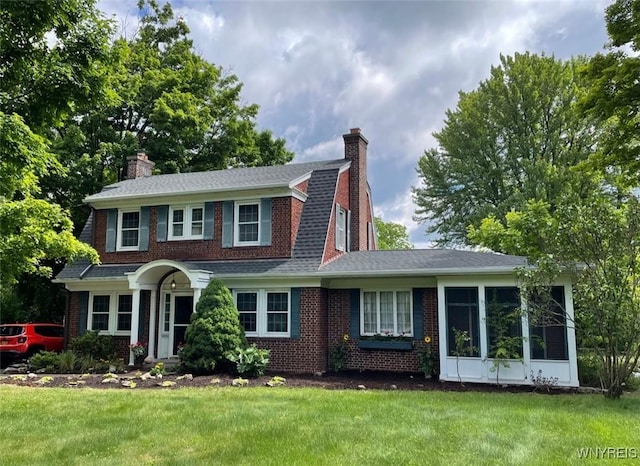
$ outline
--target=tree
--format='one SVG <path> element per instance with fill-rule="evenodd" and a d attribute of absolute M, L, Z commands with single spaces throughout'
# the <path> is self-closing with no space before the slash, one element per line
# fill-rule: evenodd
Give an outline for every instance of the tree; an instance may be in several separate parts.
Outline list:
<path fill-rule="evenodd" d="M 529 255 L 532 267 L 523 269 L 520 274 L 525 296 L 540 295 L 551 286 L 561 274 L 571 273 L 575 276 L 574 294 L 576 313 L 575 323 L 581 347 L 596 354 L 602 363 L 601 379 L 607 397 L 619 398 L 627 381 L 640 360 L 640 201 L 632 193 L 607 187 L 584 198 L 575 196 L 564 200 L 552 211 L 549 205 L 541 202 L 531 203 L 521 212 L 512 212 L 507 219 L 506 226 L 494 218 L 485 219 L 479 229 L 470 228 L 470 239 L 480 244 L 511 252 L 522 251 L 522 245 L 530 242 L 534 230 L 539 231 L 539 238 L 544 238 L 544 248 L 531 247 Z M 534 307 L 529 318 L 544 318 L 546 306 Z"/>
<path fill-rule="evenodd" d="M 491 215 L 501 220 L 512 209 L 520 210 L 529 199 L 545 200 L 555 207 L 559 194 L 568 187 L 579 193 L 586 193 L 593 187 L 572 172 L 571 167 L 586 159 L 593 152 L 595 125 L 588 119 L 580 117 L 574 107 L 586 84 L 577 71 L 584 63 L 583 59 L 562 60 L 525 53 L 509 57 L 501 56 L 501 66 L 492 67 L 490 78 L 480 83 L 476 91 L 460 93 L 456 110 L 447 110 L 444 128 L 433 134 L 440 146 L 425 152 L 419 161 L 417 170 L 422 184 L 412 189 L 416 206 L 415 220 L 429 223 L 427 232 L 440 234 L 439 243 L 467 243 L 466 233 L 469 225 L 479 226 L 482 219 Z"/>
<path fill-rule="evenodd" d="M 411 243 L 405 226 L 392 222 L 384 222 L 380 217 L 375 217 L 374 220 L 377 233 L 377 243 L 378 249 L 385 250 L 394 250 L 411 249 L 414 247 Z"/>
<path fill-rule="evenodd" d="M 624 51 L 615 49 L 626 45 L 636 52 L 640 52 L 640 0 L 618 0 L 609 6 L 606 11 L 607 29 L 611 40 L 610 45 L 611 51 L 606 54 L 597 54 L 592 57 L 584 74 L 592 83 L 588 92 L 581 101 L 581 108 L 585 115 L 598 118 L 602 123 L 605 130 L 599 142 L 597 153 L 589 159 L 592 167 L 604 170 L 614 170 L 624 176 L 628 185 L 637 185 L 640 181 L 640 142 L 638 136 L 640 125 L 640 83 L 637 78 L 640 74 L 640 57 L 627 55 Z"/>
<path fill-rule="evenodd" d="M 237 77 L 208 62 L 195 53 L 188 26 L 182 18 L 176 18 L 170 4 L 159 5 L 155 0 L 138 2 L 141 16 L 139 29 L 133 38 L 119 37 L 113 42 L 111 53 L 114 59 L 109 76 L 110 98 L 100 105 L 80 106 L 55 133 L 55 149 L 72 176 L 65 182 L 54 176 L 49 180 L 48 187 L 60 203 L 72 209 L 74 220 L 82 226 L 89 211 L 82 204 L 83 198 L 100 190 L 103 186 L 123 179 L 126 174 L 126 157 L 144 149 L 156 164 L 155 169 L 161 173 L 171 173 L 220 169 L 232 167 L 282 164 L 292 160 L 293 154 L 286 150 L 284 139 L 274 139 L 271 131 L 257 131 L 255 121 L 258 105 L 242 105 L 240 101 L 242 86 Z"/>
<path fill-rule="evenodd" d="M 201 296 L 196 305 L 196 311 L 192 316 L 191 322 L 185 333 L 185 344 L 180 353 L 181 362 L 185 369 L 198 373 L 209 373 L 220 367 L 225 361 L 225 354 L 239 347 L 247 347 L 243 329 L 240 324 L 237 310 L 230 291 L 220 280 L 212 280 L 203 291 Z"/>
<path fill-rule="evenodd" d="M 95 264 L 98 260 L 97 253 L 92 248 L 76 239 L 72 234 L 73 226 L 66 213 L 58 205 L 33 197 L 39 192 L 38 177 L 48 171 L 63 171 L 53 154 L 49 153 L 44 140 L 30 131 L 18 115 L 6 115 L 0 111 L 0 153 L 4 154 L 0 167 L 0 258 L 0 274 L 3 284 L 3 294 L 15 284 L 22 273 L 33 273 L 47 276 L 51 276 L 52 268 L 44 263 L 44 259 L 73 260 L 79 257 L 89 257 Z"/>
<path fill-rule="evenodd" d="M 49 277 L 63 266 L 63 262 L 83 255 L 97 262 L 96 252 L 74 239 L 68 212 L 52 201 L 52 197 L 47 189 L 42 189 L 44 177 L 52 175 L 64 180 L 66 173 L 51 150 L 49 137 L 51 129 L 56 127 L 80 105 L 94 105 L 106 98 L 107 66 L 110 60 L 108 40 L 112 30 L 110 22 L 104 19 L 92 0 L 55 0 L 47 2 L 32 2 L 27 7 L 21 2 L 0 2 L 0 198 L 0 269 L 3 285 L 0 294 L 3 321 L 20 319 L 31 320 L 59 320 L 63 309 L 64 297 L 59 286 L 52 286 Z"/>

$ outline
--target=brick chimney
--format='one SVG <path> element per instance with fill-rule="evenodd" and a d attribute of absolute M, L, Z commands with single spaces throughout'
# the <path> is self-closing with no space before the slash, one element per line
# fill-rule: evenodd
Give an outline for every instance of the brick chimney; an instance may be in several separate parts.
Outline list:
<path fill-rule="evenodd" d="M 144 151 L 140 151 L 135 155 L 127 157 L 127 174 L 126 179 L 134 179 L 142 177 L 147 177 L 152 175 L 152 170 L 155 164 L 155 163 L 149 160 L 147 155 Z"/>
<path fill-rule="evenodd" d="M 367 237 L 369 203 L 367 197 L 368 190 L 367 173 L 367 151 L 368 141 L 361 133 L 360 128 L 351 128 L 349 134 L 343 135 L 345 147 L 345 159 L 351 160 L 350 175 L 350 198 L 351 220 L 350 228 L 351 236 L 351 251 L 368 250 Z"/>

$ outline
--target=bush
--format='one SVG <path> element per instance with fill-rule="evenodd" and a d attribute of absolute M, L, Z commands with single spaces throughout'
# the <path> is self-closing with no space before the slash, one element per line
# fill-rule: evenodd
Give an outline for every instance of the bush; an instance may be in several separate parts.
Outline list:
<path fill-rule="evenodd" d="M 196 313 L 192 314 L 191 322 L 185 333 L 185 344 L 180 352 L 181 364 L 185 370 L 196 373 L 210 373 L 217 369 L 225 370 L 226 361 L 225 355 L 237 347 L 246 347 L 246 342 L 243 329 L 240 324 L 238 314 L 230 290 L 219 280 L 212 280 L 204 290 L 196 306 Z"/>
<path fill-rule="evenodd" d="M 45 372 L 54 373 L 59 370 L 60 354 L 56 352 L 50 351 L 42 351 L 35 354 L 29 359 L 29 363 L 30 369 L 35 371 L 40 370 L 44 370 Z"/>
<path fill-rule="evenodd" d="M 98 331 L 87 331 L 85 334 L 72 340 L 70 347 L 79 358 L 88 357 L 97 360 L 109 360 L 114 359 L 116 355 L 116 351 L 114 343 L 111 337 L 107 335 L 100 335 Z"/>
<path fill-rule="evenodd" d="M 603 371 L 603 363 L 601 358 L 592 353 L 586 353 L 578 355 L 578 375 L 580 386 L 598 387 L 599 389 L 602 385 L 601 380 L 601 375 Z"/>
<path fill-rule="evenodd" d="M 269 361 L 270 350 L 264 349 L 259 349 L 255 344 L 245 348 L 236 347 L 233 351 L 228 352 L 226 356 L 229 361 L 233 362 L 236 366 L 236 370 L 239 375 L 250 377 L 256 377 L 264 374 Z"/>

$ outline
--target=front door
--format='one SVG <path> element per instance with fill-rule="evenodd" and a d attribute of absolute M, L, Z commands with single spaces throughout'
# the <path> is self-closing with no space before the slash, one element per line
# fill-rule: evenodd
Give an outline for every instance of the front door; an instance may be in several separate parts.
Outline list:
<path fill-rule="evenodd" d="M 178 355 L 178 346 L 185 342 L 185 332 L 186 328 L 190 322 L 190 318 L 193 310 L 193 296 L 175 296 L 175 309 L 173 325 L 172 340 L 171 346 L 172 350 L 172 355 Z"/>

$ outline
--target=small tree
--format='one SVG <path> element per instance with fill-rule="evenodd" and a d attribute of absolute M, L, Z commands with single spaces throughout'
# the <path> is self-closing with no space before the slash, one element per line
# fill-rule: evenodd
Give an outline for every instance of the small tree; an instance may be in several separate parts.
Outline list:
<path fill-rule="evenodd" d="M 237 347 L 246 347 L 246 341 L 243 329 L 240 324 L 237 310 L 230 291 L 220 280 L 212 280 L 204 290 L 196 306 L 196 312 L 192 317 L 190 325 L 186 328 L 185 337 L 186 343 L 180 354 L 181 362 L 185 369 L 197 373 L 209 373 L 226 362 L 225 354 Z"/>
<path fill-rule="evenodd" d="M 495 301 L 490 304 L 486 321 L 491 337 L 489 341 L 489 358 L 493 360 L 490 372 L 496 372 L 496 384 L 500 384 L 499 379 L 500 367 L 509 368 L 511 360 L 518 360 L 522 361 L 522 345 L 524 338 L 521 334 L 513 331 L 520 325 L 521 317 L 521 313 L 520 309 L 505 309 Z"/>
<path fill-rule="evenodd" d="M 461 330 L 454 327 L 453 326 L 452 330 L 454 334 L 455 350 L 453 353 L 456 358 L 456 368 L 458 379 L 460 383 L 462 382 L 461 377 L 459 371 L 459 357 L 469 356 L 473 355 L 477 350 L 477 348 L 471 344 L 471 338 L 466 330 Z"/>

